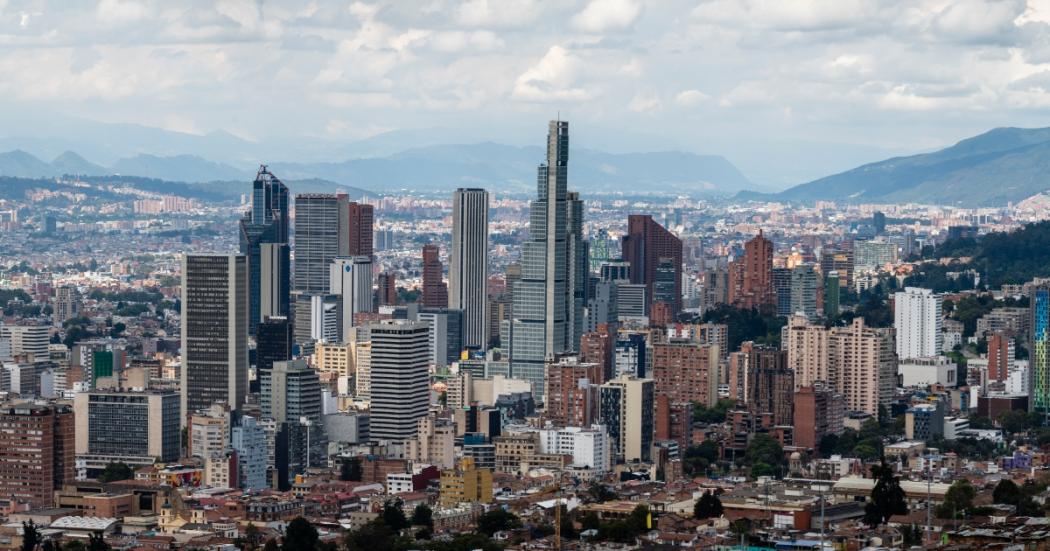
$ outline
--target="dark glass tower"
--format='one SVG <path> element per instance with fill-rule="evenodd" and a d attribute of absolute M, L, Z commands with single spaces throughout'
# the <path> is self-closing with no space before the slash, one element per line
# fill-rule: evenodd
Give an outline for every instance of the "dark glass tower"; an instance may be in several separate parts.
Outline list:
<path fill-rule="evenodd" d="M 240 252 L 246 256 L 248 261 L 249 311 L 249 332 L 254 335 L 257 325 L 267 316 L 289 316 L 290 279 L 289 238 L 289 194 L 286 186 L 262 164 L 253 183 L 251 208 L 240 221 Z M 264 259 L 263 244 L 272 244 L 277 246 L 267 248 Z M 263 293 L 264 288 L 268 296 L 264 300 Z"/>
<path fill-rule="evenodd" d="M 287 317 L 274 317 L 266 319 L 258 325 L 256 333 L 256 377 L 251 386 L 251 392 L 256 393 L 260 392 L 263 379 L 270 375 L 274 363 L 280 361 L 289 361 L 292 357 L 292 347 L 293 343 L 292 328 Z"/>

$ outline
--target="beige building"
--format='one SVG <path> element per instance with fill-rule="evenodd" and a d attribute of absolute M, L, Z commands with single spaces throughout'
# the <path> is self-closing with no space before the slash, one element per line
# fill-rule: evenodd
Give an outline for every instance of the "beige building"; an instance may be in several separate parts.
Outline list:
<path fill-rule="evenodd" d="M 790 316 L 788 324 L 782 331 L 782 339 L 783 347 L 787 354 L 787 368 L 794 370 L 794 386 L 796 391 L 803 387 L 812 387 L 817 382 L 829 382 L 829 340 L 830 332 L 819 324 L 810 324 L 805 316 Z"/>
<path fill-rule="evenodd" d="M 830 330 L 829 341 L 829 379 L 833 379 L 836 391 L 844 397 L 846 411 L 861 411 L 878 416 L 880 405 L 887 407 L 892 399 L 896 384 L 897 358 L 895 350 L 893 328 L 878 329 L 865 326 L 863 318 L 857 317 L 849 327 L 838 327 Z"/>
<path fill-rule="evenodd" d="M 650 379 L 639 379 L 626 374 L 599 386 L 599 422 L 606 427 L 615 442 L 614 448 L 618 456 L 626 462 L 651 460 L 655 426 L 655 394 L 654 381 Z"/>
<path fill-rule="evenodd" d="M 355 347 L 353 343 L 329 343 L 317 343 L 315 347 L 314 360 L 315 367 L 321 374 L 327 374 L 331 377 L 348 377 L 353 375 L 355 363 L 354 357 Z"/>
<path fill-rule="evenodd" d="M 438 419 L 432 414 L 418 420 L 418 432 L 415 439 L 407 441 L 406 458 L 417 465 L 432 465 L 443 471 L 454 468 L 454 447 L 455 425 L 445 419 Z"/>
<path fill-rule="evenodd" d="M 209 458 L 213 455 L 223 453 L 229 446 L 229 441 L 231 424 L 229 408 L 225 404 L 217 403 L 206 410 L 194 413 L 191 417 L 189 430 L 190 434 L 190 446 L 189 455 L 204 459 Z"/>
<path fill-rule="evenodd" d="M 180 436 L 178 403 L 179 393 L 168 391 L 120 391 L 96 390 L 88 392 L 78 392 L 74 398 L 74 425 L 75 429 L 74 448 L 77 455 L 85 455 L 136 458 L 151 457 L 161 461 L 176 461 L 180 455 Z"/>
<path fill-rule="evenodd" d="M 531 432 L 530 433 L 500 436 L 493 439 L 495 450 L 495 463 L 497 471 L 508 473 L 525 473 L 532 469 L 541 468 L 560 470 L 571 460 L 571 456 L 566 456 L 555 454 L 544 454 L 539 452 L 540 448 L 537 433 Z"/>
<path fill-rule="evenodd" d="M 488 469 L 477 469 L 472 458 L 463 458 L 455 470 L 450 469 L 442 471 L 440 479 L 440 498 L 439 503 L 441 507 L 452 507 L 462 503 L 492 503 L 493 499 L 492 482 L 492 471 Z"/>

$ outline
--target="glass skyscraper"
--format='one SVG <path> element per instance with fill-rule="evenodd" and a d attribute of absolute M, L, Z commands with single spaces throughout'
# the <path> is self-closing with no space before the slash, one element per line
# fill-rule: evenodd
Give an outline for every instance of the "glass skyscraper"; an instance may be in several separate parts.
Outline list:
<path fill-rule="evenodd" d="M 1038 286 L 1033 290 L 1030 305 L 1030 312 L 1031 334 L 1029 345 L 1030 356 L 1029 373 L 1029 410 L 1050 419 L 1050 349 L 1050 286 L 1044 284 Z"/>
<path fill-rule="evenodd" d="M 289 316 L 290 281 L 289 236 L 289 195 L 287 187 L 263 165 L 259 170 L 253 184 L 251 208 L 240 221 L 240 252 L 248 259 L 249 315 L 249 332 L 254 335 L 257 324 L 267 316 Z M 273 244 L 279 246 L 267 248 L 266 263 L 262 252 L 262 244 Z M 272 299 L 263 301 L 263 288 Z"/>
<path fill-rule="evenodd" d="M 538 166 L 537 197 L 530 205 L 529 239 L 523 244 L 521 279 L 514 284 L 513 291 L 510 364 L 512 377 L 531 381 L 536 402 L 543 402 L 545 362 L 559 354 L 578 351 L 584 323 L 583 308 L 587 298 L 587 246 L 582 233 L 583 204 L 577 193 L 567 191 L 567 175 L 569 146 L 568 123 L 564 121 L 550 121 L 546 162 Z"/>

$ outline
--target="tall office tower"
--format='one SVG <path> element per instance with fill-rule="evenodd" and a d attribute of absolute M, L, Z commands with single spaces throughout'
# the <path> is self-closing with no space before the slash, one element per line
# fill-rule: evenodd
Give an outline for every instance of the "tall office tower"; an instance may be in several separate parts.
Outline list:
<path fill-rule="evenodd" d="M 654 410 L 655 406 L 654 383 L 652 379 L 639 379 L 624 375 L 599 386 L 599 421 L 615 441 L 614 448 L 618 456 L 625 462 L 649 461 L 653 458 L 651 452 L 655 427 Z"/>
<path fill-rule="evenodd" d="M 464 349 L 464 313 L 460 310 L 445 308 L 423 308 L 418 312 L 417 321 L 426 323 L 429 328 L 428 340 L 430 352 L 430 364 L 441 367 L 448 366 L 450 362 L 458 361 L 461 353 Z"/>
<path fill-rule="evenodd" d="M 77 392 L 74 401 L 75 425 L 75 449 L 78 456 L 93 455 L 107 458 L 111 461 L 123 461 L 129 464 L 175 461 L 179 460 L 181 449 L 181 435 L 179 409 L 179 394 L 173 391 L 130 391 L 96 390 L 88 392 Z"/>
<path fill-rule="evenodd" d="M 560 426 L 587 427 L 597 419 L 597 389 L 604 379 L 603 368 L 600 364 L 577 360 L 576 356 L 564 356 L 555 361 L 549 362 L 546 369 L 545 390 L 546 401 L 544 411 L 544 418 Z"/>
<path fill-rule="evenodd" d="M 0 493 L 13 504 L 22 503 L 34 508 L 50 507 L 54 505 L 54 491 L 74 481 L 75 438 L 74 415 L 72 408 L 66 405 L 44 405 L 28 403 L 0 406 Z"/>
<path fill-rule="evenodd" d="M 287 187 L 262 164 L 253 182 L 251 208 L 239 222 L 240 254 L 247 256 L 249 305 L 249 332 L 253 334 L 258 323 L 267 315 L 288 315 L 290 286 L 289 257 L 289 195 Z M 265 313 L 262 306 L 265 301 L 267 306 Z"/>
<path fill-rule="evenodd" d="M 894 306 L 896 338 L 896 351 L 901 360 L 940 355 L 941 349 L 941 297 L 935 294 L 929 289 L 907 287 L 905 291 L 894 293 Z"/>
<path fill-rule="evenodd" d="M 823 383 L 827 384 L 833 382 L 829 373 L 829 331 L 819 324 L 811 324 L 805 316 L 796 315 L 789 318 L 788 323 L 782 330 L 782 347 L 787 355 L 787 368 L 794 371 L 795 391 L 804 386 L 812 386 Z"/>
<path fill-rule="evenodd" d="M 440 248 L 434 244 L 426 244 L 422 250 L 422 259 L 423 263 L 422 274 L 422 307 L 429 308 L 448 308 L 448 290 L 442 276 L 443 268 L 440 258 Z"/>
<path fill-rule="evenodd" d="M 256 419 L 250 416 L 242 416 L 239 425 L 232 427 L 230 446 L 236 451 L 238 463 L 237 471 L 238 475 L 238 488 L 249 491 L 267 489 L 268 444 L 265 430 Z"/>
<path fill-rule="evenodd" d="M 794 384 L 793 372 L 786 367 L 787 355 L 784 351 L 745 343 L 741 351 L 749 354 L 745 398 L 752 415 L 771 414 L 774 425 L 791 425 L 793 421 L 793 406 Z"/>
<path fill-rule="evenodd" d="M 804 263 L 796 266 L 791 270 L 790 309 L 790 314 L 801 313 L 811 320 L 815 320 L 820 316 L 817 308 L 818 288 L 820 284 L 820 277 L 817 272 L 814 264 Z"/>
<path fill-rule="evenodd" d="M 774 267 L 771 273 L 776 306 L 776 314 L 779 316 L 788 316 L 792 314 L 792 274 L 793 270 L 789 268 L 784 268 Z"/>
<path fill-rule="evenodd" d="M 843 430 L 843 422 L 844 414 L 841 396 L 835 394 L 831 389 L 821 385 L 800 387 L 794 394 L 794 445 L 806 449 L 816 449 L 825 435 L 840 434 Z"/>
<path fill-rule="evenodd" d="M 830 274 L 833 270 L 838 274 L 839 280 L 839 288 L 848 288 L 852 287 L 854 264 L 854 253 L 851 249 L 841 248 L 843 249 L 828 248 L 821 251 L 820 263 L 822 274 Z"/>
<path fill-rule="evenodd" d="M 994 332 L 987 341 L 988 351 L 988 377 L 989 381 L 1005 381 L 1013 367 L 1015 351 L 1014 350 L 1014 342 L 1010 335 L 1000 332 Z"/>
<path fill-rule="evenodd" d="M 318 194 L 298 194 L 295 199 L 294 290 L 307 293 L 326 293 L 329 289 L 330 264 L 336 257 L 349 256 L 349 236 L 348 225 L 349 209 L 346 195 Z"/>
<path fill-rule="evenodd" d="M 337 340 L 341 342 L 345 342 L 348 329 L 357 325 L 358 313 L 371 313 L 373 309 L 372 260 L 370 256 L 354 256 L 335 258 L 330 267 L 330 294 L 339 296 L 339 334 Z"/>
<path fill-rule="evenodd" d="M 627 235 L 622 238 L 622 251 L 623 257 L 630 267 L 630 281 L 634 284 L 646 284 L 646 313 L 650 310 L 653 301 L 669 302 L 672 306 L 672 312 L 676 314 L 681 311 L 682 244 L 681 240 L 652 219 L 650 215 L 629 215 Z M 664 271 L 673 270 L 673 276 L 669 273 L 663 277 L 659 297 L 656 293 L 656 285 L 661 263 L 665 258 L 671 266 L 665 266 Z M 673 290 L 668 289 L 670 285 L 674 286 Z"/>
<path fill-rule="evenodd" d="M 658 262 L 653 289 L 653 303 L 662 302 L 672 307 L 672 318 L 675 313 L 673 309 L 676 301 L 681 303 L 683 298 L 681 292 L 683 280 L 682 275 L 675 264 L 673 258 L 661 257 Z"/>
<path fill-rule="evenodd" d="M 596 384 L 600 384 L 614 377 L 616 341 L 616 332 L 607 324 L 600 324 L 594 332 L 585 333 L 581 339 L 580 352 L 579 356 L 582 362 L 595 363 L 601 367 L 601 378 L 593 380 Z"/>
<path fill-rule="evenodd" d="M 340 315 L 341 296 L 333 294 L 311 293 L 296 293 L 293 311 L 295 319 L 293 335 L 295 342 L 310 350 L 314 342 L 339 342 L 341 338 L 342 327 Z"/>
<path fill-rule="evenodd" d="M 894 349 L 894 329 L 867 328 L 862 317 L 853 319 L 851 326 L 832 328 L 829 337 L 829 378 L 833 380 L 836 392 L 843 396 L 847 411 L 862 411 L 874 415 L 879 415 L 879 410 L 888 408 L 896 387 L 897 373 L 897 359 Z"/>
<path fill-rule="evenodd" d="M 647 335 L 640 333 L 621 334 L 615 343 L 613 377 L 618 377 L 625 374 L 644 379 L 647 373 L 648 360 Z"/>
<path fill-rule="evenodd" d="M 1044 284 L 1036 285 L 1031 291 L 1029 311 L 1030 328 L 1028 345 L 1029 355 L 1029 411 L 1042 415 L 1044 420 L 1050 419 L 1050 285 Z"/>
<path fill-rule="evenodd" d="M 833 270 L 824 274 L 824 301 L 823 306 L 824 316 L 829 319 L 835 318 L 839 314 L 840 300 L 840 282 L 838 272 Z"/>
<path fill-rule="evenodd" d="M 238 410 L 244 402 L 248 384 L 248 311 L 247 258 L 243 255 L 203 254 L 185 254 L 182 259 L 181 322 L 181 419 L 184 424 L 189 415 L 216 402 L 222 402 Z"/>
<path fill-rule="evenodd" d="M 347 256 L 367 256 L 371 262 L 373 258 L 373 237 L 374 209 L 372 205 L 354 202 L 349 202 L 348 207 L 348 217 L 347 221 L 348 235 L 348 247 Z"/>
<path fill-rule="evenodd" d="M 710 407 L 714 406 L 718 399 L 719 369 L 720 352 L 717 345 L 703 345 L 685 340 L 674 339 L 664 343 L 655 343 L 652 347 L 652 379 L 655 383 L 656 391 L 663 396 L 668 396 L 671 402 L 694 402 Z"/>
<path fill-rule="evenodd" d="M 260 393 L 262 380 L 270 375 L 274 362 L 285 361 L 292 359 L 292 348 L 293 344 L 292 327 L 287 317 L 271 317 L 263 320 L 256 329 L 256 376 L 251 385 L 251 393 Z"/>
<path fill-rule="evenodd" d="M 396 274 L 392 272 L 383 272 L 378 275 L 377 280 L 377 293 L 378 301 L 380 306 L 393 306 L 397 304 Z"/>
<path fill-rule="evenodd" d="M 586 322 L 583 330 L 588 333 L 596 331 L 599 326 L 604 324 L 610 326 L 615 334 L 619 319 L 618 298 L 618 283 L 609 281 L 599 281 L 595 284 L 593 293 L 588 300 L 586 312 Z"/>
<path fill-rule="evenodd" d="M 46 325 L 25 324 L 13 325 L 0 323 L 0 338 L 8 343 L 10 357 L 34 363 L 47 362 L 50 357 L 48 347 L 50 340 L 50 327 Z"/>
<path fill-rule="evenodd" d="M 600 277 L 600 281 L 606 282 L 629 283 L 631 278 L 631 266 L 629 262 L 623 261 L 609 261 L 601 264 L 599 273 Z"/>
<path fill-rule="evenodd" d="M 293 360 L 285 362 L 276 362 L 267 384 L 263 385 L 261 403 L 263 416 L 274 420 L 277 424 L 277 431 L 275 451 L 275 462 L 278 473 L 278 490 L 287 490 L 294 475 L 304 473 L 311 467 L 327 467 L 327 442 L 322 415 L 322 391 L 318 373 L 303 360 Z"/>
<path fill-rule="evenodd" d="M 746 243 L 743 257 L 734 261 L 736 277 L 736 282 L 730 285 L 730 301 L 746 308 L 757 308 L 774 305 L 774 298 L 772 278 L 772 264 L 774 248 L 772 241 L 764 237 L 761 229 L 758 235 Z"/>
<path fill-rule="evenodd" d="M 464 345 L 469 348 L 481 349 L 487 347 L 486 334 L 488 309 L 487 302 L 488 298 L 487 287 L 489 271 L 488 214 L 489 195 L 484 189 L 462 188 L 455 191 L 453 198 L 452 229 L 452 240 L 449 271 L 449 307 L 463 311 Z"/>
<path fill-rule="evenodd" d="M 417 322 L 396 322 L 367 326 L 371 343 L 370 372 L 371 386 L 370 433 L 373 440 L 405 441 L 415 437 L 419 418 L 426 416 L 429 405 L 429 345 L 428 341 L 429 325 Z"/>
<path fill-rule="evenodd" d="M 886 227 L 886 216 L 883 212 L 879 211 L 874 211 L 872 218 L 872 224 L 876 232 L 876 234 L 881 235 L 885 233 Z"/>
<path fill-rule="evenodd" d="M 79 309 L 79 305 L 78 294 L 76 288 L 71 286 L 63 286 L 55 289 L 55 295 L 53 303 L 53 324 L 57 327 L 61 327 L 64 322 L 75 317 Z"/>
<path fill-rule="evenodd" d="M 567 177 L 569 144 L 568 123 L 564 121 L 550 121 L 546 162 L 538 167 L 537 197 L 530 205 L 529 239 L 523 244 L 521 279 L 513 287 L 510 366 L 513 377 L 527 380 L 532 383 L 534 396 L 539 403 L 543 400 L 545 360 L 577 350 L 583 327 L 583 308 L 586 303 L 586 249 L 582 234 L 583 207 L 578 195 L 567 191 Z"/>

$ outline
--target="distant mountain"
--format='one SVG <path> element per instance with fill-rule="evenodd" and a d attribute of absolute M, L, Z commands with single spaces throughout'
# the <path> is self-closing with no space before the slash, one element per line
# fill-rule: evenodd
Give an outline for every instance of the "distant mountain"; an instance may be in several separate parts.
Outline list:
<path fill-rule="evenodd" d="M 888 159 L 799 185 L 775 195 L 742 194 L 741 197 L 770 197 L 782 200 L 810 202 L 817 200 L 860 202 L 915 202 L 939 204 L 961 204 L 971 206 L 996 206 L 1020 201 L 1050 189 L 1050 129 L 997 128 L 983 134 L 963 140 L 952 146 L 932 153 Z"/>
<path fill-rule="evenodd" d="M 544 158 L 544 150 L 538 147 L 518 147 L 488 142 L 476 144 L 426 146 L 383 157 L 356 159 L 333 163 L 272 163 L 273 171 L 291 178 L 313 177 L 348 183 L 358 187 L 380 191 L 403 189 L 443 191 L 465 186 L 480 186 L 509 191 L 527 192 L 535 188 L 536 167 Z M 719 156 L 674 152 L 616 154 L 587 150 L 574 150 L 570 153 L 569 172 L 570 185 L 574 190 L 624 192 L 657 191 L 676 193 L 735 193 L 751 184 L 728 160 Z"/>
<path fill-rule="evenodd" d="M 492 142 L 466 145 L 430 145 L 380 157 L 352 159 L 340 162 L 299 163 L 281 162 L 270 163 L 271 169 L 287 182 L 298 182 L 312 191 L 331 190 L 340 187 L 355 193 L 386 192 L 402 189 L 443 192 L 466 186 L 478 186 L 507 191 L 530 192 L 535 189 L 536 168 L 545 156 L 540 147 L 516 147 Z M 680 152 L 662 152 L 617 154 L 588 150 L 573 150 L 570 154 L 569 176 L 572 189 L 587 192 L 604 191 L 634 193 L 652 191 L 687 194 L 732 194 L 750 186 L 749 181 L 724 157 Z M 91 163 L 75 153 L 65 152 L 49 164 L 22 150 L 0 154 L 0 176 L 47 178 L 68 174 L 87 176 L 116 175 L 193 183 L 251 181 L 255 172 L 193 155 L 161 156 L 142 154 L 119 160 L 108 168 Z"/>

